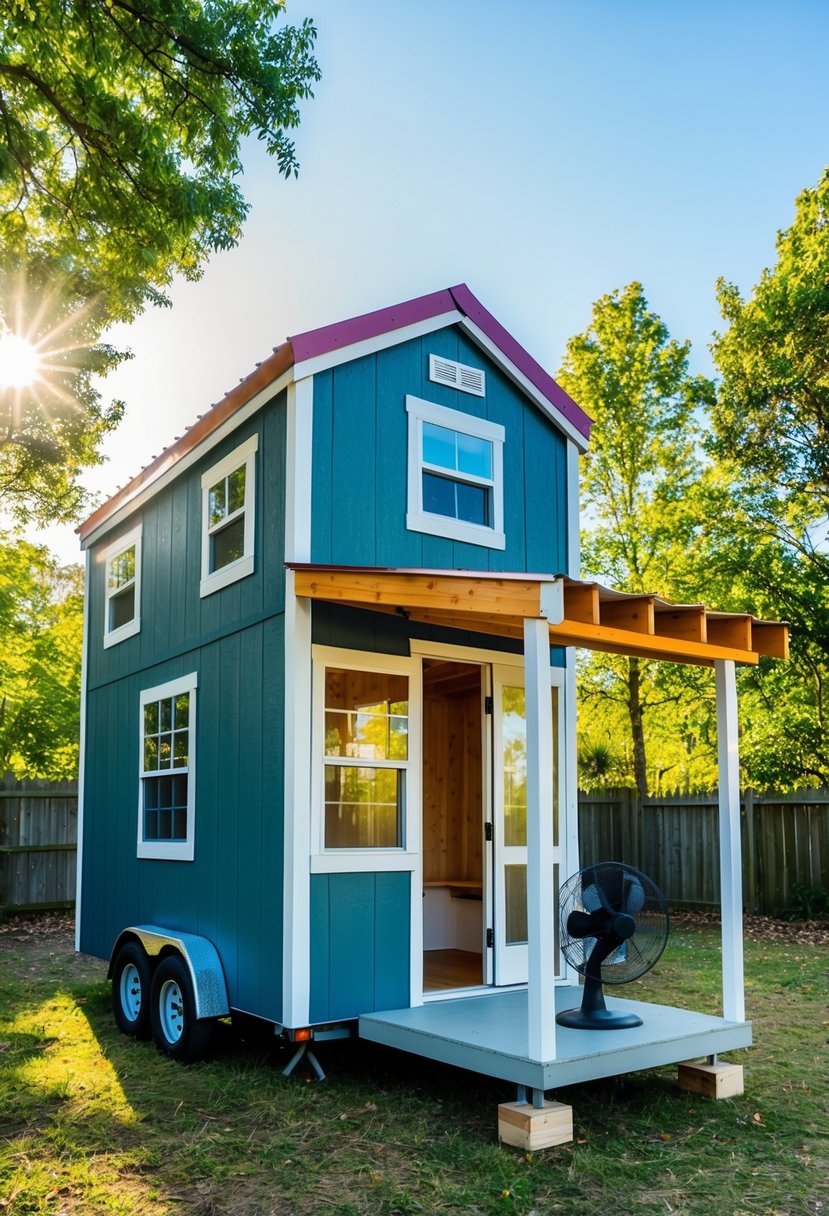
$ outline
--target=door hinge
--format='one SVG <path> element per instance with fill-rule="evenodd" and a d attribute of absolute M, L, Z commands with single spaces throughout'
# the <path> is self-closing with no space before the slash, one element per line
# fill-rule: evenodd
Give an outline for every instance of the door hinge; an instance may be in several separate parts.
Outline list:
<path fill-rule="evenodd" d="M 490 715 L 493 713 L 493 697 L 490 695 L 484 697 L 484 708 L 485 714 Z"/>
<path fill-rule="evenodd" d="M 491 842 L 493 839 L 493 826 L 492 822 L 485 822 L 485 841 Z"/>
<path fill-rule="evenodd" d="M 494 948 L 494 930 L 491 928 L 487 928 L 486 933 L 486 944 L 487 948 Z"/>

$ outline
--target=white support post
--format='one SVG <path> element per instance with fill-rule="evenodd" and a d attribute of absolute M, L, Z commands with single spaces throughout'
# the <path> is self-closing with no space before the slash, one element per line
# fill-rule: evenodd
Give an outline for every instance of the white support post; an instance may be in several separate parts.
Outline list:
<path fill-rule="evenodd" d="M 740 1022 L 745 1021 L 742 915 L 742 867 L 737 703 L 735 665 L 732 660 L 717 660 L 715 664 L 719 785 L 719 827 L 723 984 L 723 1015 L 728 1020 Z"/>
<path fill-rule="evenodd" d="M 553 816 L 552 713 L 549 628 L 548 621 L 544 618 L 524 620 L 525 697 L 527 738 L 527 888 L 528 932 L 528 1054 L 531 1059 L 545 1062 L 555 1058 L 556 1044 L 554 980 L 554 926 L 556 913 L 553 884 Z"/>

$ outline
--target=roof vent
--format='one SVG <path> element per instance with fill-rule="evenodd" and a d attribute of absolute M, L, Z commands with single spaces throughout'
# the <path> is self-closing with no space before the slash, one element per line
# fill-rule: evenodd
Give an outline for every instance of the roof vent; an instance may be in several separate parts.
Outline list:
<path fill-rule="evenodd" d="M 430 354 L 429 359 L 429 377 L 431 381 L 449 386 L 468 393 L 481 397 L 485 396 L 485 372 L 481 369 L 471 367 L 458 362 Z"/>

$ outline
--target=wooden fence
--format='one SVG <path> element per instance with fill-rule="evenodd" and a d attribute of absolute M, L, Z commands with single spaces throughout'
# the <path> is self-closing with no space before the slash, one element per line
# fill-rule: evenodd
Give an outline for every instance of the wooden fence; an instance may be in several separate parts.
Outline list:
<path fill-rule="evenodd" d="M 581 864 L 611 859 L 629 862 L 651 876 L 673 904 L 707 907 L 719 906 L 718 815 L 716 794 L 647 799 L 641 804 L 634 790 L 625 789 L 580 795 Z M 0 917 L 12 911 L 70 907 L 74 904 L 77 839 L 77 784 L 18 780 L 0 776 Z M 744 904 L 747 911 L 774 914 L 792 906 L 794 885 L 829 889 L 829 790 L 809 790 L 786 795 L 745 793 L 741 806 Z"/>
<path fill-rule="evenodd" d="M 77 818 L 77 782 L 58 783 L 33 780 L 18 781 L 7 775 L 0 778 L 0 917 L 15 911 L 73 907 L 75 901 L 76 885 Z"/>
<path fill-rule="evenodd" d="M 580 795 L 581 864 L 607 859 L 630 862 L 654 879 L 672 904 L 718 907 L 720 903 L 718 807 L 716 794 L 653 798 L 640 802 L 634 790 L 626 789 Z M 749 790 L 741 797 L 741 813 L 744 906 L 747 911 L 774 915 L 794 906 L 794 886 L 829 889 L 829 790 L 806 790 L 784 795 L 771 793 L 761 795 Z"/>

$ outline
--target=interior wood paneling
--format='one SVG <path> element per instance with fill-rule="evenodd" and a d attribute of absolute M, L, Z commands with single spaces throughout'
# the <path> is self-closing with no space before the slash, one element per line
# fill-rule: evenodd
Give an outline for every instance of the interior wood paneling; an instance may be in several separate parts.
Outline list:
<path fill-rule="evenodd" d="M 423 874 L 425 882 L 460 880 L 482 882 L 482 762 L 481 669 L 478 665 L 428 660 L 424 665 L 423 742 Z"/>

